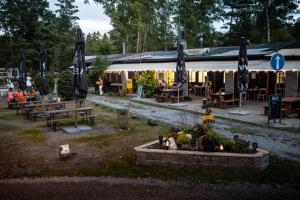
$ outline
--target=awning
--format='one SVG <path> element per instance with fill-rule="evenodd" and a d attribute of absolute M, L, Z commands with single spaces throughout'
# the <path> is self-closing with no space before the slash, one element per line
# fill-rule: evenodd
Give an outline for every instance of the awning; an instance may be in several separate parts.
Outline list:
<path fill-rule="evenodd" d="M 162 71 L 176 71 L 176 62 L 168 62 L 166 63 L 143 63 L 121 64 L 113 64 L 109 66 L 106 72 L 111 72 L 132 71 L 145 71 L 149 70 Z M 199 61 L 195 62 L 185 62 L 187 71 L 207 71 L 205 72 L 212 71 L 237 71 L 237 61 Z M 273 71 L 270 65 L 270 62 L 265 60 L 249 60 L 248 65 L 249 71 Z M 283 71 L 300 71 L 300 60 L 288 60 L 285 64 Z"/>

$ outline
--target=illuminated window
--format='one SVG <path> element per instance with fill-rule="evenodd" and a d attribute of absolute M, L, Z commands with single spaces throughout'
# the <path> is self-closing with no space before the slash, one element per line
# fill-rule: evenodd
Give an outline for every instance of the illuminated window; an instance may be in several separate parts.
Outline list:
<path fill-rule="evenodd" d="M 196 72 L 190 71 L 189 72 L 189 82 L 196 82 Z"/>
<path fill-rule="evenodd" d="M 276 75 L 276 83 L 279 84 L 285 84 L 285 73 L 283 72 L 277 72 Z"/>
<path fill-rule="evenodd" d="M 207 76 L 207 72 L 201 72 L 203 71 L 199 72 L 198 81 L 198 82 L 203 83 L 205 82 L 205 77 Z"/>

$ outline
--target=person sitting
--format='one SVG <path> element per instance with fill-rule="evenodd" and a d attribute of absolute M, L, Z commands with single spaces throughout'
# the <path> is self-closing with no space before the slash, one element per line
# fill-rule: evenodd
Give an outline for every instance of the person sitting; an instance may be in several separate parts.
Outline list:
<path fill-rule="evenodd" d="M 159 83 L 158 87 L 156 89 L 156 94 L 157 96 L 161 96 L 162 95 L 162 91 L 164 87 L 163 87 L 161 83 Z"/>
<path fill-rule="evenodd" d="M 15 101 L 14 92 L 13 94 L 13 90 L 14 89 L 10 88 L 8 94 L 7 93 L 7 98 L 8 108 L 12 108 L 12 106 Z"/>
<path fill-rule="evenodd" d="M 29 92 L 29 96 L 28 101 L 35 101 L 36 99 L 36 94 L 35 90 L 31 87 L 31 88 Z"/>
<path fill-rule="evenodd" d="M 24 93 L 21 89 L 19 89 L 17 95 L 16 93 L 17 101 L 20 105 L 23 105 L 25 102 L 26 101 Z"/>

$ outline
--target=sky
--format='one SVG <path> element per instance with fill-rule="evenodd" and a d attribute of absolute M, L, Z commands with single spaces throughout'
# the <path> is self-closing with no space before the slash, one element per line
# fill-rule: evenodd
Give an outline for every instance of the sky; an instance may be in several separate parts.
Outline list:
<path fill-rule="evenodd" d="M 75 5 L 79 7 L 78 8 L 79 12 L 75 15 L 81 19 L 78 22 L 80 26 L 80 27 L 85 34 L 99 31 L 102 34 L 111 30 L 112 28 L 111 24 L 110 23 L 110 18 L 104 14 L 104 10 L 100 4 L 96 4 L 93 0 L 91 0 L 89 4 L 84 4 L 84 0 L 75 0 Z M 50 9 L 52 10 L 56 10 L 57 8 L 54 4 L 58 2 L 55 0 L 48 0 L 50 5 Z"/>

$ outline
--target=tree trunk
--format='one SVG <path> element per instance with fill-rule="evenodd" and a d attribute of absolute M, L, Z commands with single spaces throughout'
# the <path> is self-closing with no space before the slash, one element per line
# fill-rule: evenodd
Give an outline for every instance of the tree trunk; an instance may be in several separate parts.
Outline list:
<path fill-rule="evenodd" d="M 140 43 L 140 31 L 139 29 L 137 33 L 136 46 L 136 53 L 140 52 L 139 51 Z"/>

